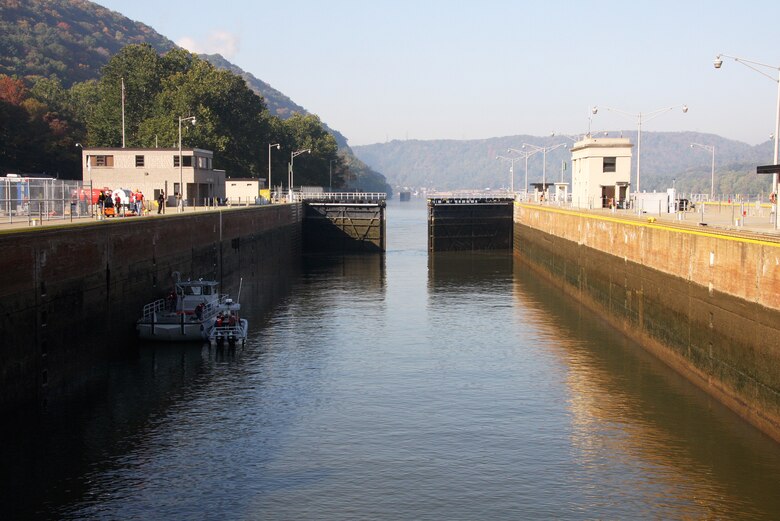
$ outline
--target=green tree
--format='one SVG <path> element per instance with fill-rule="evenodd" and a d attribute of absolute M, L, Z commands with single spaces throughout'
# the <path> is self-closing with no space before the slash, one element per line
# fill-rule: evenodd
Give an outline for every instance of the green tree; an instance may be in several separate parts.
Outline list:
<path fill-rule="evenodd" d="M 341 160 L 338 154 L 338 146 L 332 134 L 328 133 L 317 116 L 309 114 L 305 115 L 297 114 L 281 122 L 277 129 L 281 136 L 282 150 L 289 151 L 287 156 L 288 162 L 292 152 L 307 149 L 312 151 L 308 154 L 299 155 L 294 161 L 294 182 L 296 186 L 309 185 L 328 187 L 329 183 L 330 161 L 334 161 L 337 171 L 341 171 Z"/>
<path fill-rule="evenodd" d="M 41 79 L 28 91 L 21 80 L 0 75 L 0 158 L 0 168 L 5 171 L 32 173 L 45 173 L 65 177 L 78 177 L 79 155 L 74 141 L 79 135 L 80 125 L 73 119 L 69 106 L 67 93 L 56 80 Z"/>
<path fill-rule="evenodd" d="M 122 146 L 122 82 L 125 86 L 124 106 L 125 112 L 125 145 L 130 147 L 135 146 L 143 146 L 139 141 L 139 128 L 144 120 L 152 116 L 152 102 L 159 91 L 163 71 L 160 57 L 150 45 L 129 45 L 121 49 L 104 67 L 98 85 L 98 102 L 87 124 L 91 144 L 97 146 Z"/>

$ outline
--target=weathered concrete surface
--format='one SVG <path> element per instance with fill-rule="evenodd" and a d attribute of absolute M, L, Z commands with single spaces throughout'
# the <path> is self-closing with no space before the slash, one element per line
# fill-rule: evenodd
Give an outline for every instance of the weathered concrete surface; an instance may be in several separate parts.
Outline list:
<path fill-rule="evenodd" d="M 514 249 L 521 259 L 566 291 L 599 312 L 608 320 L 761 429 L 780 441 L 780 244 L 757 237 L 741 237 L 693 228 L 685 229 L 623 218 L 615 218 L 530 205 L 516 205 Z"/>
<path fill-rule="evenodd" d="M 512 227 L 513 204 L 511 200 L 491 201 L 465 199 L 460 202 L 437 198 L 428 200 L 428 252 L 495 250 L 511 251 L 513 234 Z"/>
<path fill-rule="evenodd" d="M 302 211 L 299 204 L 256 207 L 135 219 L 131 218 L 81 224 L 13 230 L 0 235 L 0 327 L 2 334 L 0 357 L 0 410 L 31 402 L 43 403 L 83 389 L 100 380 L 101 361 L 137 340 L 134 325 L 144 304 L 162 295 L 170 286 L 172 273 L 179 271 L 183 277 L 213 278 L 223 281 L 223 288 L 234 292 L 243 277 L 243 291 L 261 293 L 270 280 L 300 259 Z"/>
<path fill-rule="evenodd" d="M 304 208 L 303 243 L 305 252 L 319 253 L 324 252 L 384 252 L 386 248 L 386 205 L 384 201 L 377 203 L 346 203 L 305 201 Z"/>

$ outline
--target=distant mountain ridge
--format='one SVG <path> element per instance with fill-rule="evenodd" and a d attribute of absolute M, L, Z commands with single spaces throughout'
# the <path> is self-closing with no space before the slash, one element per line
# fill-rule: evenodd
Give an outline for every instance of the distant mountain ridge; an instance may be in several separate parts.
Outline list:
<path fill-rule="evenodd" d="M 509 161 L 497 160 L 497 156 L 510 156 L 507 150 L 511 148 L 520 149 L 524 142 L 545 147 L 564 142 L 572 144 L 571 138 L 518 135 L 476 140 L 401 140 L 352 147 L 355 154 L 372 168 L 383 172 L 391 185 L 398 187 L 432 188 L 438 190 L 508 188 L 510 184 Z M 641 189 L 649 191 L 666 189 L 674 183 L 679 189 L 696 193 L 710 193 L 711 155 L 701 148 L 691 148 L 691 143 L 715 145 L 716 193 L 757 193 L 769 190 L 769 176 L 755 175 L 756 164 L 770 164 L 773 151 L 771 141 L 754 146 L 715 135 L 695 132 L 646 132 L 642 132 L 641 166 Z M 556 181 L 562 178 L 562 162 L 568 163 L 563 178 L 567 183 L 571 181 L 570 154 L 566 146 L 547 153 L 546 177 L 548 181 Z M 542 181 L 543 161 L 541 152 L 528 160 L 528 182 Z M 525 163 L 519 160 L 514 162 L 514 183 L 517 190 L 522 189 L 525 179 Z M 636 131 L 609 132 L 609 137 L 625 137 L 636 143 Z M 636 167 L 636 149 L 633 150 L 632 174 Z"/>

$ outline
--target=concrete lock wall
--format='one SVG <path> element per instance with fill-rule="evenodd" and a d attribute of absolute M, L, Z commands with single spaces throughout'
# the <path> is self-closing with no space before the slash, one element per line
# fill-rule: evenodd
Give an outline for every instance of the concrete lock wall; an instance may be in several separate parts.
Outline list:
<path fill-rule="evenodd" d="M 780 244 L 695 229 L 676 229 L 646 222 L 526 205 L 516 205 L 514 250 L 522 261 L 588 306 L 601 313 L 610 322 L 765 432 L 780 442 Z"/>
<path fill-rule="evenodd" d="M 300 259 L 302 210 L 299 204 L 267 206 L 183 214 L 175 214 L 145 219 L 132 218 L 65 226 L 49 226 L 0 234 L 0 327 L 2 334 L 0 361 L 0 410 L 32 402 L 42 403 L 79 392 L 101 381 L 101 362 L 137 341 L 134 326 L 145 304 L 164 295 L 171 287 L 172 272 L 179 272 L 183 278 L 212 278 L 223 281 L 223 289 L 234 295 L 242 278 L 244 292 L 262 293 L 272 280 Z"/>

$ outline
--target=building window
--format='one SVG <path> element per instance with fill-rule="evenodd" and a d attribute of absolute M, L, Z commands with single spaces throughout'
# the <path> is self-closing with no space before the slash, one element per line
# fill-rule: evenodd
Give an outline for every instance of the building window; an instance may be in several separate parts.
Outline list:
<path fill-rule="evenodd" d="M 97 156 L 92 156 L 93 160 L 93 166 L 100 167 L 114 167 L 113 155 L 95 155 Z"/>
<path fill-rule="evenodd" d="M 142 155 L 136 155 L 135 158 L 135 166 L 138 167 L 144 167 L 144 156 Z"/>
<path fill-rule="evenodd" d="M 616 157 L 603 157 L 603 172 L 616 172 Z"/>
<path fill-rule="evenodd" d="M 174 155 L 173 160 L 173 166 L 176 168 L 180 167 L 179 166 L 179 157 L 178 155 Z"/>
<path fill-rule="evenodd" d="M 183 167 L 192 167 L 193 165 L 193 156 L 182 156 L 182 163 Z"/>

